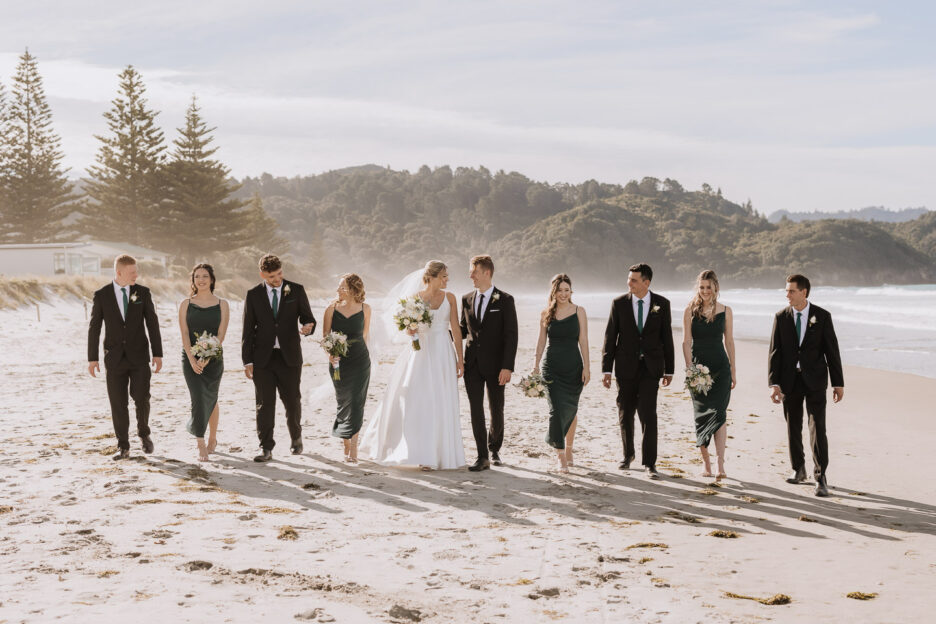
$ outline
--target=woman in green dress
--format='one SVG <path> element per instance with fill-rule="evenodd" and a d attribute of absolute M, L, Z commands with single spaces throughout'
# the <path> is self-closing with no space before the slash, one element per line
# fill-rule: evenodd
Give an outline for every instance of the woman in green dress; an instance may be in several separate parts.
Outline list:
<path fill-rule="evenodd" d="M 371 307 L 364 303 L 365 293 L 363 282 L 358 275 L 352 273 L 341 276 L 337 290 L 337 297 L 326 310 L 324 315 L 323 336 L 327 336 L 332 331 L 342 332 L 348 339 L 348 353 L 343 358 L 329 356 L 329 373 L 334 385 L 337 404 L 337 414 L 332 431 L 332 436 L 343 439 L 345 462 L 357 463 L 359 432 L 362 426 L 365 406 L 370 377 L 370 356 L 366 342 L 368 338 L 371 314 Z M 341 379 L 335 380 L 333 375 L 336 365 Z"/>
<path fill-rule="evenodd" d="M 182 364 L 184 377 L 190 393 L 192 405 L 191 416 L 187 426 L 188 431 L 196 437 L 200 461 L 208 461 L 217 444 L 217 432 L 219 415 L 218 402 L 218 392 L 224 367 L 222 359 L 202 360 L 194 357 L 191 346 L 204 332 L 217 337 L 223 344 L 229 320 L 229 309 L 228 302 L 213 295 L 216 281 L 212 265 L 202 263 L 195 266 L 191 273 L 191 296 L 181 302 L 179 308 L 179 321 L 183 350 Z M 204 437 L 207 429 L 210 437 L 206 445 Z"/>
<path fill-rule="evenodd" d="M 552 278 L 548 304 L 542 313 L 533 372 L 539 373 L 542 359 L 542 374 L 547 383 L 546 397 L 549 405 L 550 416 L 546 442 L 557 450 L 557 467 L 560 472 L 567 473 L 570 466 L 574 466 L 573 446 L 579 398 L 584 386 L 590 381 L 586 314 L 585 309 L 572 303 L 571 279 L 565 274 L 558 274 Z"/>
<path fill-rule="evenodd" d="M 692 394 L 697 443 L 704 463 L 703 477 L 715 476 L 719 479 L 727 477 L 724 466 L 727 431 L 727 412 L 731 391 L 736 384 L 732 310 L 718 301 L 719 285 L 715 271 L 705 270 L 700 273 L 696 281 L 695 293 L 684 314 L 683 325 L 684 330 L 683 351 L 687 369 L 694 363 L 708 366 L 714 384 L 706 394 Z M 717 475 L 713 475 L 708 447 L 714 436 L 717 458 Z"/>

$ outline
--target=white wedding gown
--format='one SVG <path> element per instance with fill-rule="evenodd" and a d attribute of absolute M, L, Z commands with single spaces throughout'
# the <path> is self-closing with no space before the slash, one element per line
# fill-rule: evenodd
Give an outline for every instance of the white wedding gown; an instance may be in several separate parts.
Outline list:
<path fill-rule="evenodd" d="M 384 396 L 361 434 L 359 449 L 361 456 L 383 465 L 420 465 L 440 469 L 455 469 L 466 464 L 460 424 L 459 396 L 454 347 L 449 332 L 450 304 L 447 293 L 439 310 L 431 310 L 432 322 L 429 329 L 419 334 L 420 350 L 415 352 L 410 345 L 405 346 L 395 362 Z"/>

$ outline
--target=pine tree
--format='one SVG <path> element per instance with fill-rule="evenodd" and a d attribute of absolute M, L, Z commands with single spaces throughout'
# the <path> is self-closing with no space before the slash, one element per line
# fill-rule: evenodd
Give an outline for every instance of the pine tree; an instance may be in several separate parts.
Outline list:
<path fill-rule="evenodd" d="M 27 49 L 21 56 L 13 79 L 9 101 L 0 115 L 2 122 L 3 155 L 0 159 L 0 172 L 2 176 L 3 206 L 2 238 L 6 242 L 47 242 L 55 240 L 65 229 L 63 221 L 75 207 L 76 196 L 62 166 L 63 155 L 60 149 L 61 140 L 52 128 L 52 113 L 46 99 L 36 59 Z"/>
<path fill-rule="evenodd" d="M 186 113 L 185 126 L 178 129 L 179 136 L 174 142 L 173 160 L 167 168 L 169 192 L 169 218 L 173 225 L 171 236 L 164 246 L 178 255 L 186 267 L 194 257 L 208 257 L 212 254 L 229 251 L 238 247 L 244 235 L 252 226 L 250 214 L 243 210 L 247 202 L 230 197 L 241 187 L 229 179 L 230 170 L 220 162 L 212 158 L 218 148 L 210 146 L 214 139 L 211 134 L 216 128 L 209 128 L 202 118 L 197 100 L 194 96 Z"/>
<path fill-rule="evenodd" d="M 88 169 L 90 177 L 85 190 L 93 202 L 89 206 L 84 228 L 98 237 L 144 245 L 156 246 L 168 239 L 171 226 L 166 214 L 166 197 L 164 181 L 165 149 L 163 133 L 156 124 L 157 111 L 148 108 L 142 77 L 132 65 L 121 71 L 118 96 L 112 101 L 112 108 L 104 113 L 110 134 L 106 136 L 94 135 L 101 143 L 96 159 L 97 163 Z"/>
<path fill-rule="evenodd" d="M 245 231 L 246 235 L 242 240 L 244 246 L 253 247 L 265 253 L 273 253 L 279 255 L 285 254 L 288 248 L 288 241 L 278 234 L 278 223 L 269 216 L 263 207 L 262 200 L 259 194 L 255 193 L 249 203 L 246 213 L 248 217 L 248 227 Z"/>
<path fill-rule="evenodd" d="M 0 240 L 4 237 L 5 230 L 4 225 L 7 221 L 6 214 L 7 181 L 8 179 L 9 145 L 7 139 L 7 113 L 6 92 L 3 83 L 0 83 Z"/>

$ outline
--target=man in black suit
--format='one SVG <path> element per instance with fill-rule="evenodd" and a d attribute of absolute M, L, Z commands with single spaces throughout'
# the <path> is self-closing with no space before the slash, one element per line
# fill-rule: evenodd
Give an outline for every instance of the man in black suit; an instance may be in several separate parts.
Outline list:
<path fill-rule="evenodd" d="M 638 415 L 642 429 L 642 462 L 650 479 L 659 479 L 655 466 L 657 455 L 657 396 L 661 378 L 664 387 L 671 383 L 674 369 L 674 348 L 671 324 L 670 302 L 665 298 L 649 291 L 653 271 L 649 265 L 641 263 L 630 267 L 628 278 L 629 293 L 617 298 L 613 302 L 606 330 L 602 359 L 603 385 L 607 388 L 611 387 L 612 370 L 617 373 L 619 422 L 624 450 L 624 458 L 618 467 L 623 470 L 628 469 L 635 458 L 634 433 L 634 413 Z"/>
<path fill-rule="evenodd" d="M 501 465 L 500 451 L 504 436 L 504 389 L 513 373 L 518 342 L 518 325 L 514 297 L 492 286 L 494 267 L 492 258 L 487 255 L 479 255 L 471 259 L 469 276 L 476 289 L 463 296 L 460 323 L 462 336 L 466 341 L 464 379 L 470 406 L 472 427 L 478 454 L 477 460 L 468 470 L 475 471 L 488 469 L 492 460 L 495 465 Z M 484 405 L 485 388 L 487 392 L 491 418 L 490 431 L 486 427 Z"/>
<path fill-rule="evenodd" d="M 771 398 L 774 403 L 782 403 L 787 427 L 793 473 L 786 481 L 796 484 L 806 480 L 805 459 L 802 439 L 803 407 L 805 401 L 812 446 L 817 496 L 829 496 L 826 477 L 828 462 L 828 445 L 826 431 L 827 386 L 830 377 L 833 388 L 833 400 L 836 404 L 844 397 L 844 378 L 839 348 L 830 313 L 808 301 L 810 282 L 804 275 L 787 276 L 786 295 L 790 305 L 775 315 L 769 352 L 768 371 L 768 382 L 771 388 Z"/>
<path fill-rule="evenodd" d="M 284 280 L 281 260 L 274 255 L 266 255 L 260 259 L 260 274 L 263 281 L 247 293 L 244 305 L 244 321 L 242 339 L 242 359 L 247 377 L 253 380 L 255 388 L 257 429 L 262 453 L 253 459 L 257 462 L 271 461 L 274 442 L 274 416 L 277 390 L 285 408 L 287 425 L 291 439 L 291 453 L 300 455 L 303 450 L 301 431 L 301 401 L 300 384 L 303 359 L 299 335 L 312 335 L 316 325 L 307 296 L 302 285 Z"/>
<path fill-rule="evenodd" d="M 105 328 L 104 345 L 104 359 L 108 395 L 111 408 L 113 425 L 118 442 L 118 452 L 112 459 L 117 460 L 129 458 L 129 416 L 128 401 L 131 396 L 135 403 L 138 432 L 145 453 L 152 453 L 154 448 L 148 423 L 150 407 L 150 344 L 147 338 L 147 331 L 152 342 L 152 360 L 153 372 L 159 373 L 162 363 L 162 347 L 158 320 L 149 288 L 135 284 L 138 274 L 136 260 L 127 254 L 115 258 L 115 280 L 94 293 L 88 336 L 88 371 L 94 377 L 99 370 L 99 345 L 102 322 Z"/>

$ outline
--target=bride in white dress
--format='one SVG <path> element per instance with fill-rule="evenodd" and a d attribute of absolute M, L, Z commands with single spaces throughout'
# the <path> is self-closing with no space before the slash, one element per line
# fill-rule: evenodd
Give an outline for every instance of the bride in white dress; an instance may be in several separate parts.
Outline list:
<path fill-rule="evenodd" d="M 383 398 L 361 434 L 359 450 L 362 456 L 383 465 L 417 465 L 424 469 L 455 469 L 466 464 L 460 424 L 458 381 L 465 371 L 455 295 L 444 290 L 448 281 L 446 264 L 432 260 L 426 266 L 422 276 L 423 289 L 417 294 L 429 305 L 432 322 L 428 329 L 419 333 L 420 350 L 416 351 L 408 344 L 397 358 Z M 407 297 L 416 293 L 404 292 Z"/>

